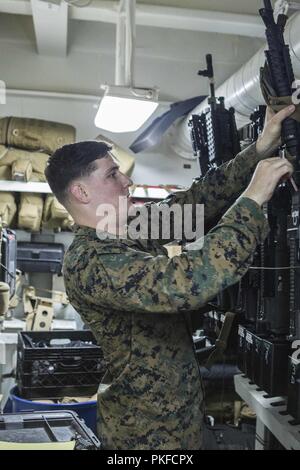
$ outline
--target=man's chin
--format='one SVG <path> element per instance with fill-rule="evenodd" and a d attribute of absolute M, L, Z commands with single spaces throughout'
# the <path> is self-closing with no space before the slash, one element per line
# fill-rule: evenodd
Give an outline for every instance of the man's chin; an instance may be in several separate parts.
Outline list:
<path fill-rule="evenodd" d="M 135 216 L 136 214 L 136 205 L 135 207 L 134 203 L 131 198 L 128 198 L 128 216 Z"/>

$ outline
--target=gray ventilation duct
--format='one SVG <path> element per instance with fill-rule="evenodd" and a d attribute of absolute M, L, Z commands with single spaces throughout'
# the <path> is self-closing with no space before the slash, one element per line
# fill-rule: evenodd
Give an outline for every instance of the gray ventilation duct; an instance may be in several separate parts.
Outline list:
<path fill-rule="evenodd" d="M 268 45 L 264 45 L 255 55 L 221 86 L 216 89 L 216 97 L 224 96 L 225 100 L 226 109 L 233 107 L 236 112 L 237 127 L 240 128 L 249 122 L 249 116 L 258 105 L 265 104 L 260 90 L 259 75 L 260 67 L 264 64 L 265 58 L 264 52 Z M 207 99 L 197 106 L 189 116 L 177 124 L 176 128 L 173 128 L 169 137 L 169 144 L 176 153 L 184 158 L 193 158 L 188 122 L 191 114 L 200 114 L 207 106 Z M 300 13 L 295 13 L 289 20 L 286 26 L 285 35 L 286 42 L 290 47 L 290 53 L 295 75 L 295 77 L 300 77 Z"/>

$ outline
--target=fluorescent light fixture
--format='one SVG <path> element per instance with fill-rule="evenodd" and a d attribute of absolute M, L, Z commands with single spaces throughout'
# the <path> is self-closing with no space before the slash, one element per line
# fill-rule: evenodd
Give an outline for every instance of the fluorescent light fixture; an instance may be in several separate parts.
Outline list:
<path fill-rule="evenodd" d="M 61 2 L 61 0 L 39 0 L 42 2 L 46 3 L 59 5 Z"/>
<path fill-rule="evenodd" d="M 149 89 L 132 87 L 102 85 L 101 88 L 105 90 L 104 94 L 94 121 L 96 127 L 112 132 L 118 133 L 125 132 L 132 132 L 138 130 L 154 112 L 158 105 L 158 88 Z"/>

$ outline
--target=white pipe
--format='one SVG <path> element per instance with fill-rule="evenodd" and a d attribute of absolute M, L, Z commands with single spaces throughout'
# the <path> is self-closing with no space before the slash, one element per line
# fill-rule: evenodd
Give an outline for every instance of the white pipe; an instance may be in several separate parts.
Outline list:
<path fill-rule="evenodd" d="M 250 37 L 264 37 L 264 28 L 260 20 L 259 16 L 242 14 L 200 10 L 152 5 L 138 4 L 136 10 L 136 24 L 146 26 L 171 28 L 183 30 L 213 32 L 223 34 L 238 35 Z M 94 1 L 91 5 L 84 8 L 77 8 L 73 6 L 69 6 L 69 18 L 78 20 L 106 22 L 116 24 L 118 20 L 118 2 L 114 1 Z M 0 12 L 5 13 L 9 13 L 31 15 L 32 12 L 29 0 L 0 0 Z"/>
<path fill-rule="evenodd" d="M 69 93 L 58 92 L 42 91 L 25 90 L 19 89 L 6 89 L 6 94 L 14 96 L 14 95 L 28 97 L 26 96 L 40 97 L 53 98 L 66 99 L 82 101 L 91 101 L 99 104 L 100 96 Z"/>
<path fill-rule="evenodd" d="M 116 50 L 115 73 L 115 85 L 120 86 L 130 87 L 134 86 L 133 80 L 134 74 L 134 60 L 135 38 L 135 14 L 136 0 L 120 0 L 118 15 L 118 19 L 116 27 Z"/>
<path fill-rule="evenodd" d="M 116 48 L 115 71 L 115 84 L 118 86 L 125 86 L 125 51 L 126 33 L 125 16 L 124 5 L 124 1 L 120 0 L 120 3 L 118 13 L 118 18 L 116 26 Z"/>
<path fill-rule="evenodd" d="M 125 51 L 126 55 L 125 66 L 125 77 L 127 86 L 134 86 L 133 78 L 134 76 L 134 62 L 135 40 L 136 33 L 135 22 L 135 18 L 136 0 L 126 0 L 126 46 Z"/>
<path fill-rule="evenodd" d="M 215 91 L 216 97 L 224 97 L 226 108 L 234 107 L 236 114 L 236 118 L 238 129 L 249 122 L 249 116 L 258 105 L 264 104 L 264 100 L 260 88 L 260 67 L 264 64 L 265 58 L 265 50 L 269 47 L 265 44 L 255 55 L 221 86 Z M 188 124 L 191 114 L 200 114 L 207 106 L 207 100 L 195 108 L 189 116 L 178 124 L 172 134 L 170 145 L 174 151 L 183 157 L 188 158 L 192 158 L 192 149 Z M 291 17 L 286 26 L 285 35 L 285 41 L 290 47 L 290 53 L 294 71 L 295 77 L 300 77 L 300 13 L 296 13 Z"/>

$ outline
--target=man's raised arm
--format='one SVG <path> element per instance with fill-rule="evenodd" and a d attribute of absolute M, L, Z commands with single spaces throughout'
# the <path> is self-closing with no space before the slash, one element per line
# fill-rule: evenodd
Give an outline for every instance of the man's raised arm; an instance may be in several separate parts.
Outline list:
<path fill-rule="evenodd" d="M 193 205 L 204 204 L 204 218 L 206 226 L 219 217 L 231 206 L 248 184 L 259 161 L 263 160 L 271 156 L 280 143 L 281 122 L 295 111 L 295 107 L 291 106 L 284 109 L 272 117 L 268 109 L 264 130 L 258 141 L 239 153 L 235 158 L 215 169 L 211 170 L 202 178 L 197 178 L 188 190 L 184 191 L 179 191 L 170 195 L 158 204 L 160 207 L 167 205 L 170 207 L 177 204 L 183 207 L 187 204 Z M 165 243 L 172 240 L 177 237 L 171 236 L 169 240 L 160 240 Z M 153 203 L 146 205 L 150 210 Z M 175 232 L 171 226 L 171 234 Z M 151 222 L 149 217 L 148 226 Z"/>

